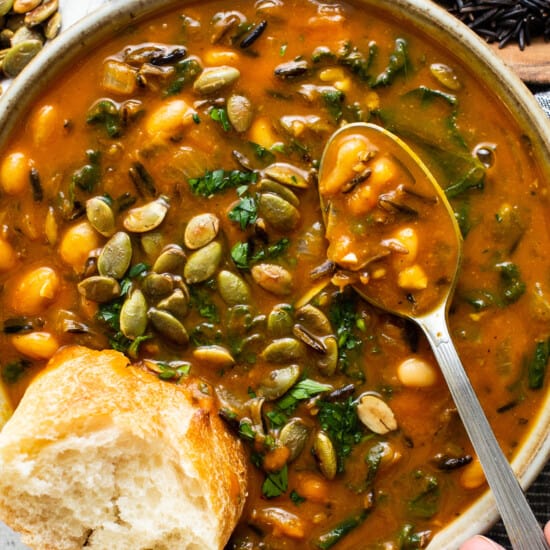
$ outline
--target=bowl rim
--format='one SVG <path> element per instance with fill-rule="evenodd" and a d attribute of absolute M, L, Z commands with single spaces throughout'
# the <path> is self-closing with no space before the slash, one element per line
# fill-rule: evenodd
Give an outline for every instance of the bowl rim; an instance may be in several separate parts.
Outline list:
<path fill-rule="evenodd" d="M 443 8 L 428 0 L 347 0 L 351 4 L 387 13 L 395 20 L 407 23 L 413 22 L 421 31 L 437 42 L 447 41 L 450 35 L 456 57 L 467 58 L 473 73 L 491 83 L 491 89 L 521 125 L 533 145 L 533 149 L 540 165 L 547 168 L 547 178 L 550 183 L 550 122 L 531 92 L 482 39 Z M 0 149 L 4 147 L 14 127 L 45 86 L 57 75 L 62 74 L 79 55 L 101 40 L 133 23 L 174 6 L 183 8 L 197 0 L 111 0 L 81 19 L 65 30 L 54 40 L 46 45 L 0 97 Z M 550 391 L 548 391 L 541 410 L 527 439 L 515 456 L 512 466 L 523 488 L 527 488 L 541 471 L 550 457 Z M 473 505 L 434 536 L 427 549 L 457 549 L 466 539 L 489 528 L 499 518 L 491 492 L 486 491 Z"/>

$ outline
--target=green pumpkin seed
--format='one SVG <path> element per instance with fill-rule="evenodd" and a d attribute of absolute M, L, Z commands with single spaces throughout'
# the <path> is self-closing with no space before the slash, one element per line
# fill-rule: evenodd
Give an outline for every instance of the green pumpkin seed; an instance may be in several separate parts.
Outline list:
<path fill-rule="evenodd" d="M 208 244 L 215 239 L 218 234 L 220 221 L 218 217 L 210 213 L 207 213 L 195 216 L 187 224 L 184 235 L 184 242 L 187 248 L 194 250 L 198 249 Z"/>
<path fill-rule="evenodd" d="M 300 220 L 300 214 L 297 208 L 279 195 L 272 193 L 260 193 L 258 200 L 258 215 L 264 219 L 271 226 L 278 231 L 283 232 L 288 232 L 294 229 L 298 224 Z"/>
<path fill-rule="evenodd" d="M 274 163 L 264 169 L 263 173 L 266 177 L 288 186 L 300 188 L 307 188 L 309 185 L 309 177 L 307 172 L 287 163 Z"/>
<path fill-rule="evenodd" d="M 323 338 L 323 342 L 326 352 L 318 357 L 317 362 L 317 368 L 326 376 L 332 376 L 336 370 L 338 363 L 339 352 L 338 347 L 338 341 L 336 337 L 332 335 Z"/>
<path fill-rule="evenodd" d="M 398 425 L 393 412 L 389 406 L 382 398 L 375 394 L 366 392 L 359 397 L 357 408 L 357 415 L 363 424 L 374 433 L 383 435 L 397 429 Z"/>
<path fill-rule="evenodd" d="M 22 42 L 21 42 L 9 49 L 4 58 L 2 64 L 3 70 L 7 77 L 11 78 L 16 77 L 31 60 L 42 48 L 42 42 L 38 40 L 27 40 Z"/>
<path fill-rule="evenodd" d="M 127 233 L 123 232 L 116 232 L 109 240 L 102 249 L 98 259 L 98 270 L 100 274 L 107 277 L 111 277 L 115 279 L 122 279 L 130 265 L 133 254 L 131 240 Z"/>
<path fill-rule="evenodd" d="M 77 286 L 79 293 L 89 300 L 100 303 L 108 302 L 120 296 L 121 289 L 118 281 L 110 277 L 104 276 L 91 276 L 81 281 Z"/>
<path fill-rule="evenodd" d="M 302 452 L 309 437 L 311 430 L 301 418 L 292 418 L 281 430 L 279 437 L 281 444 L 290 450 L 289 462 L 294 461 Z"/>
<path fill-rule="evenodd" d="M 306 304 L 296 310 L 295 318 L 296 322 L 301 324 L 314 334 L 321 336 L 331 334 L 333 331 L 330 322 L 325 314 L 318 308 L 310 304 Z"/>
<path fill-rule="evenodd" d="M 5 15 L 12 9 L 14 1 L 12 0 L 0 0 L 0 17 L 1 17 Z"/>
<path fill-rule="evenodd" d="M 115 215 L 111 207 L 103 197 L 93 197 L 86 202 L 86 216 L 92 227 L 102 235 L 110 238 L 114 233 L 116 228 L 115 221 Z"/>
<path fill-rule="evenodd" d="M 147 304 L 143 294 L 139 289 L 135 289 L 123 303 L 120 313 L 120 329 L 125 336 L 131 340 L 133 340 L 145 333 L 147 322 Z"/>
<path fill-rule="evenodd" d="M 203 70 L 203 71 L 195 81 L 193 87 L 195 91 L 203 95 L 207 95 L 216 92 L 225 87 L 235 82 L 240 76 L 240 71 L 234 67 L 226 66 L 217 67 L 207 68 Z"/>
<path fill-rule="evenodd" d="M 27 12 L 25 16 L 25 25 L 30 28 L 40 24 L 44 22 L 58 11 L 58 0 L 44 0 L 42 3 L 32 10 Z"/>
<path fill-rule="evenodd" d="M 305 352 L 304 346 L 300 341 L 290 337 L 276 339 L 266 346 L 261 355 L 264 360 L 274 363 L 286 363 L 300 360 L 303 356 Z"/>
<path fill-rule="evenodd" d="M 251 268 L 252 277 L 257 284 L 265 290 L 273 294 L 280 296 L 289 295 L 292 291 L 292 277 L 289 271 L 281 266 L 274 264 L 257 264 Z"/>
<path fill-rule="evenodd" d="M 294 207 L 299 208 L 300 202 L 296 194 L 289 188 L 273 180 L 267 179 L 262 179 L 258 185 L 258 190 L 264 192 L 276 194 L 288 202 Z"/>
<path fill-rule="evenodd" d="M 188 284 L 192 284 L 202 282 L 212 277 L 218 268 L 222 258 L 222 245 L 218 242 L 214 241 L 190 255 L 184 269 L 184 276 L 185 280 Z"/>
<path fill-rule="evenodd" d="M 164 241 L 162 233 L 153 231 L 142 235 L 140 240 L 142 248 L 146 255 L 153 258 L 158 256 L 162 252 L 163 246 Z"/>
<path fill-rule="evenodd" d="M 193 356 L 198 360 L 206 362 L 211 366 L 219 369 L 228 368 L 234 365 L 235 361 L 230 352 L 222 346 L 216 345 L 211 345 L 209 346 L 201 346 L 196 348 L 193 352 Z"/>
<path fill-rule="evenodd" d="M 462 87 L 461 83 L 453 69 L 447 65 L 440 63 L 434 63 L 430 65 L 430 70 L 431 74 L 435 77 L 438 82 L 447 88 L 453 91 L 458 91 Z"/>
<path fill-rule="evenodd" d="M 288 304 L 279 304 L 274 306 L 267 318 L 267 326 L 268 330 L 272 336 L 277 337 L 287 336 L 291 333 L 294 322 L 292 314 L 293 308 Z"/>
<path fill-rule="evenodd" d="M 218 275 L 217 279 L 218 285 L 218 289 L 223 299 L 227 305 L 232 306 L 249 303 L 251 298 L 248 286 L 242 278 L 231 272 L 223 269 Z"/>
<path fill-rule="evenodd" d="M 44 40 L 42 36 L 38 31 L 31 29 L 27 28 L 26 26 L 22 26 L 14 32 L 11 38 L 10 43 L 12 47 L 23 42 L 30 40 L 36 40 L 42 42 L 43 44 Z"/>
<path fill-rule="evenodd" d="M 185 254 L 182 248 L 176 244 L 171 244 L 164 248 L 153 265 L 152 270 L 157 273 L 170 273 L 177 274 L 182 271 L 185 261 Z"/>
<path fill-rule="evenodd" d="M 145 276 L 142 282 L 142 288 L 145 295 L 153 299 L 157 299 L 168 296 L 174 289 L 174 282 L 170 274 L 166 273 L 157 273 L 151 272 Z"/>
<path fill-rule="evenodd" d="M 189 339 L 188 334 L 183 324 L 170 313 L 166 311 L 155 308 L 150 308 L 148 312 L 148 316 L 155 329 L 162 335 L 174 343 L 183 346 L 187 345 Z"/>
<path fill-rule="evenodd" d="M 175 316 L 178 320 L 182 321 L 187 316 L 189 309 L 189 294 L 186 295 L 181 288 L 176 288 L 169 296 L 158 302 L 157 307 L 160 309 L 165 310 Z"/>
<path fill-rule="evenodd" d="M 44 35 L 46 39 L 51 40 L 55 38 L 59 33 L 61 29 L 62 23 L 61 13 L 57 12 L 49 19 L 44 29 Z"/>
<path fill-rule="evenodd" d="M 226 107 L 229 120 L 236 131 L 241 133 L 247 131 L 251 124 L 253 117 L 252 105 L 249 99 L 244 96 L 234 94 L 228 98 Z"/>
<path fill-rule="evenodd" d="M 169 202 L 167 197 L 162 196 L 157 199 L 146 204 L 140 207 L 134 208 L 129 211 L 123 221 L 123 225 L 128 231 L 136 233 L 142 233 L 150 231 L 158 227 L 164 220 L 169 209 Z"/>
<path fill-rule="evenodd" d="M 276 369 L 272 370 L 267 377 L 262 380 L 257 390 L 257 394 L 267 400 L 272 401 L 277 399 L 286 393 L 298 380 L 301 374 L 301 368 L 295 364 L 284 368 Z"/>
<path fill-rule="evenodd" d="M 325 432 L 320 431 L 316 433 L 312 449 L 318 461 L 319 468 L 321 472 L 326 479 L 331 480 L 335 478 L 337 471 L 337 458 L 335 450 L 331 440 Z"/>

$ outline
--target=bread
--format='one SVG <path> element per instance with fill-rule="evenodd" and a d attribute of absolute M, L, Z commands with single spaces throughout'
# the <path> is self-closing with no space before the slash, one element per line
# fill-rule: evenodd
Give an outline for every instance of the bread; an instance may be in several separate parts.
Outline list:
<path fill-rule="evenodd" d="M 103 550 L 142 550 L 220 549 L 225 545 L 240 516 L 244 504 L 246 488 L 245 458 L 240 443 L 231 436 L 218 416 L 213 398 L 202 391 L 198 380 L 181 385 L 161 380 L 155 375 L 130 365 L 127 357 L 115 351 L 94 351 L 78 346 L 62 348 L 51 360 L 47 368 L 30 385 L 18 407 L 0 434 L 0 519 L 22 534 L 23 541 L 34 549 L 69 550 L 80 548 Z"/>

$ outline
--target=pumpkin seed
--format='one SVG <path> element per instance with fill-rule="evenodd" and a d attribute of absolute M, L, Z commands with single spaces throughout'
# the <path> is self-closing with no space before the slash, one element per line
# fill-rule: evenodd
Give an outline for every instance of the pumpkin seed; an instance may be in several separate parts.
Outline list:
<path fill-rule="evenodd" d="M 175 316 L 178 320 L 183 321 L 189 310 L 189 294 L 186 295 L 181 288 L 176 288 L 169 296 L 158 302 L 157 307 L 160 309 L 165 310 Z"/>
<path fill-rule="evenodd" d="M 4 16 L 5 15 L 12 9 L 14 2 L 14 0 L 0 0 L 0 17 Z"/>
<path fill-rule="evenodd" d="M 183 324 L 170 313 L 167 311 L 155 308 L 150 308 L 148 311 L 148 316 L 155 329 L 162 335 L 164 336 L 174 343 L 182 346 L 187 345 L 189 339 L 188 334 Z"/>
<path fill-rule="evenodd" d="M 120 328 L 123 334 L 128 338 L 133 340 L 144 334 L 147 324 L 147 304 L 144 296 L 140 289 L 135 289 L 123 303 L 120 313 Z"/>
<path fill-rule="evenodd" d="M 301 360 L 305 352 L 304 345 L 300 341 L 290 337 L 287 337 L 274 340 L 265 347 L 261 355 L 264 360 L 274 363 L 284 363 Z"/>
<path fill-rule="evenodd" d="M 123 221 L 123 225 L 129 232 L 142 233 L 150 231 L 156 228 L 164 221 L 170 205 L 167 197 L 162 196 L 140 207 L 134 208 L 129 211 Z"/>
<path fill-rule="evenodd" d="M 319 468 L 321 472 L 326 479 L 331 480 L 336 476 L 337 470 L 337 458 L 334 446 L 328 435 L 322 431 L 318 431 L 315 436 L 315 437 L 312 449 L 318 461 Z"/>
<path fill-rule="evenodd" d="M 130 265 L 132 257 L 132 246 L 130 238 L 128 234 L 124 232 L 116 232 L 109 240 L 103 248 L 99 256 L 97 264 L 100 275 L 117 279 L 122 279 Z"/>
<path fill-rule="evenodd" d="M 214 241 L 190 255 L 184 269 L 184 277 L 188 285 L 205 281 L 214 275 L 222 259 L 222 245 L 218 242 Z"/>
<path fill-rule="evenodd" d="M 267 321 L 267 327 L 270 333 L 275 337 L 282 337 L 291 333 L 293 324 L 292 307 L 288 304 L 279 304 L 274 306 L 269 315 Z"/>
<path fill-rule="evenodd" d="M 372 393 L 364 393 L 358 398 L 357 414 L 362 423 L 373 432 L 377 434 L 385 434 L 397 429 L 397 422 L 393 412 L 386 402 L 378 396 Z"/>
<path fill-rule="evenodd" d="M 437 81 L 447 88 L 454 91 L 458 91 L 462 87 L 461 83 L 453 69 L 447 65 L 442 63 L 434 63 L 430 65 L 430 71 Z"/>
<path fill-rule="evenodd" d="M 27 12 L 25 16 L 25 25 L 30 28 L 40 24 L 44 22 L 58 11 L 58 0 L 44 0 L 42 3 L 32 10 Z"/>
<path fill-rule="evenodd" d="M 325 345 L 322 339 L 311 332 L 300 324 L 296 323 L 293 328 L 293 332 L 294 336 L 314 350 L 322 354 L 326 353 Z"/>
<path fill-rule="evenodd" d="M 323 338 L 323 344 L 326 352 L 317 359 L 317 366 L 322 373 L 326 376 L 332 376 L 336 370 L 338 363 L 339 354 L 338 341 L 336 337 L 332 335 Z"/>
<path fill-rule="evenodd" d="M 92 227 L 102 235 L 110 238 L 115 232 L 115 215 L 111 207 L 103 197 L 93 197 L 86 202 L 86 216 Z"/>
<path fill-rule="evenodd" d="M 195 81 L 193 87 L 195 91 L 203 95 L 207 95 L 215 92 L 235 82 L 240 76 L 240 71 L 234 67 L 228 66 L 205 68 L 203 71 Z"/>
<path fill-rule="evenodd" d="M 28 40 L 38 40 L 43 44 L 44 41 L 42 35 L 38 31 L 31 29 L 27 28 L 26 26 L 22 26 L 14 32 L 11 38 L 10 43 L 12 47 L 20 43 L 24 42 Z"/>
<path fill-rule="evenodd" d="M 2 64 L 3 71 L 8 77 L 12 78 L 18 75 L 31 60 L 42 48 L 42 42 L 39 40 L 34 39 L 21 42 L 9 49 L 4 58 Z"/>
<path fill-rule="evenodd" d="M 229 351 L 222 346 L 216 345 L 211 345 L 209 346 L 201 346 L 196 348 L 193 352 L 193 356 L 198 360 L 206 362 L 213 367 L 221 369 L 230 367 L 235 364 L 235 360 Z"/>
<path fill-rule="evenodd" d="M 15 0 L 10 2 L 13 6 L 13 11 L 16 13 L 23 14 L 28 12 L 35 8 L 41 4 L 42 0 Z M 5 14 L 1 12 L 0 12 L 3 16 Z"/>
<path fill-rule="evenodd" d="M 300 188 L 307 188 L 309 185 L 309 176 L 307 172 L 287 163 L 277 162 L 279 163 L 274 163 L 265 168 L 263 172 L 266 177 L 285 185 Z"/>
<path fill-rule="evenodd" d="M 307 61 L 303 60 L 298 60 L 279 64 L 275 69 L 274 74 L 278 77 L 284 80 L 289 79 L 295 78 L 304 75 L 308 71 L 309 67 Z"/>
<path fill-rule="evenodd" d="M 44 29 L 44 35 L 46 39 L 51 40 L 55 38 L 59 33 L 61 29 L 62 23 L 61 13 L 57 12 L 49 19 Z"/>
<path fill-rule="evenodd" d="M 300 214 L 299 210 L 280 196 L 273 193 L 261 193 L 258 198 L 258 214 L 270 225 L 275 229 L 283 233 L 290 231 L 296 227 L 300 221 Z"/>
<path fill-rule="evenodd" d="M 306 304 L 296 310 L 295 319 L 296 321 L 305 327 L 311 332 L 316 335 L 327 335 L 332 333 L 332 328 L 330 322 L 325 314 L 318 308 L 310 304 Z"/>
<path fill-rule="evenodd" d="M 265 290 L 273 294 L 280 296 L 289 295 L 292 291 L 292 277 L 289 271 L 283 267 L 276 264 L 262 264 L 264 263 L 254 265 L 251 270 L 252 277 L 257 284 Z"/>
<path fill-rule="evenodd" d="M 110 301 L 118 297 L 120 294 L 121 289 L 118 281 L 110 277 L 97 275 L 89 277 L 81 281 L 77 286 L 79 293 L 85 297 L 86 299 L 101 303 Z"/>
<path fill-rule="evenodd" d="M 233 94 L 228 98 L 226 107 L 229 120 L 236 131 L 240 133 L 247 131 L 252 123 L 253 115 L 252 105 L 249 99 L 244 96 Z"/>
<path fill-rule="evenodd" d="M 299 207 L 300 203 L 299 199 L 293 191 L 287 187 L 273 180 L 269 179 L 262 179 L 258 185 L 258 190 L 264 192 L 276 194 L 285 200 L 293 206 L 297 208 Z"/>
<path fill-rule="evenodd" d="M 174 282 L 170 274 L 166 273 L 159 273 L 151 272 L 144 277 L 142 283 L 142 288 L 145 295 L 153 299 L 158 299 L 168 295 L 174 290 Z"/>
<path fill-rule="evenodd" d="M 170 273 L 177 274 L 182 271 L 185 261 L 185 254 L 182 248 L 176 244 L 171 244 L 166 246 L 157 258 L 153 265 L 152 270 L 157 273 Z"/>
<path fill-rule="evenodd" d="M 184 243 L 188 248 L 193 250 L 198 249 L 206 245 L 215 239 L 218 234 L 220 221 L 218 217 L 210 213 L 207 213 L 195 216 L 187 224 L 184 235 Z"/>
<path fill-rule="evenodd" d="M 146 255 L 150 257 L 156 257 L 162 252 L 163 246 L 164 241 L 162 233 L 153 231 L 142 235 L 140 240 L 142 248 Z"/>
<path fill-rule="evenodd" d="M 227 305 L 232 306 L 249 303 L 251 298 L 248 286 L 242 278 L 232 272 L 225 270 L 221 270 L 217 277 L 218 289 L 223 299 Z"/>
<path fill-rule="evenodd" d="M 279 437 L 280 443 L 290 450 L 289 462 L 294 461 L 302 452 L 309 437 L 311 430 L 301 418 L 292 418 L 281 430 Z"/>
<path fill-rule="evenodd" d="M 261 381 L 257 390 L 257 394 L 269 401 L 276 400 L 287 392 L 298 380 L 301 374 L 301 369 L 298 365 L 294 364 L 287 367 L 273 370 Z"/>

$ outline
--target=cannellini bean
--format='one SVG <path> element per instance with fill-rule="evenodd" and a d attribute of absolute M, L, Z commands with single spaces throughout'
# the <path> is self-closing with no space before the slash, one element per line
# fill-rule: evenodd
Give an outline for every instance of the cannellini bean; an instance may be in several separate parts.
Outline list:
<path fill-rule="evenodd" d="M 51 358 L 55 353 L 59 347 L 59 343 L 55 337 L 49 332 L 32 332 L 30 333 L 16 335 L 12 337 L 12 341 L 14 348 L 22 354 L 32 359 L 41 360 L 46 360 Z"/>
<path fill-rule="evenodd" d="M 234 51 L 222 49 L 216 49 L 212 48 L 205 53 L 202 57 L 205 64 L 210 66 L 231 65 L 233 66 L 238 63 L 239 59 L 239 54 Z"/>
<path fill-rule="evenodd" d="M 343 140 L 338 150 L 337 157 L 333 164 L 332 170 L 319 183 L 321 195 L 332 195 L 336 193 L 350 180 L 357 174 L 354 169 L 362 156 L 369 148 L 369 141 L 363 136 L 354 134 Z"/>
<path fill-rule="evenodd" d="M 274 533 L 296 539 L 302 539 L 306 533 L 306 525 L 301 518 L 281 508 L 275 507 L 267 507 L 265 508 L 259 508 L 252 510 L 251 519 L 253 523 L 262 527 L 271 527 Z"/>
<path fill-rule="evenodd" d="M 193 123 L 193 115 L 197 112 L 182 99 L 175 99 L 164 103 L 150 114 L 145 123 L 145 127 L 148 134 L 152 137 L 157 137 L 163 139 L 168 139 L 174 136 L 180 132 L 187 126 Z"/>
<path fill-rule="evenodd" d="M 480 462 L 478 458 L 474 457 L 472 461 L 462 469 L 460 479 L 460 483 L 463 488 L 468 489 L 475 489 L 481 486 L 485 483 L 485 476 Z"/>
<path fill-rule="evenodd" d="M 344 79 L 345 75 L 343 68 L 339 67 L 330 67 L 320 71 L 319 76 L 320 80 L 324 82 L 332 82 Z"/>
<path fill-rule="evenodd" d="M 418 251 L 418 235 L 415 229 L 411 227 L 404 227 L 399 230 L 393 235 L 393 239 L 399 243 L 408 251 L 407 254 L 395 254 L 395 264 L 397 269 L 405 265 L 410 265 L 414 263 L 416 259 Z"/>
<path fill-rule="evenodd" d="M 280 141 L 274 130 L 270 120 L 265 117 L 260 117 L 254 121 L 250 129 L 250 140 L 255 143 L 267 149 L 270 149 Z"/>
<path fill-rule="evenodd" d="M 327 503 L 329 500 L 329 486 L 327 481 L 322 477 L 313 473 L 303 473 L 297 480 L 296 490 L 298 494 L 310 501 L 318 503 Z"/>
<path fill-rule="evenodd" d="M 402 362 L 398 367 L 397 371 L 397 375 L 401 383 L 407 387 L 424 388 L 432 386 L 437 382 L 438 377 L 437 372 L 433 365 L 422 359 L 417 357 L 411 357 Z"/>
<path fill-rule="evenodd" d="M 3 239 L 0 239 L 0 272 L 4 272 L 10 270 L 15 266 L 17 259 L 17 255 L 14 249 L 10 243 Z"/>
<path fill-rule="evenodd" d="M 63 119 L 56 108 L 51 105 L 43 105 L 34 115 L 31 122 L 31 134 L 35 145 L 40 146 L 44 145 L 57 138 L 63 128 Z"/>
<path fill-rule="evenodd" d="M 88 221 L 83 221 L 69 228 L 64 234 L 60 243 L 59 252 L 63 261 L 74 268 L 78 272 L 82 271 L 89 256 L 92 251 L 100 246 L 100 238 L 98 234 L 89 223 Z"/>
<path fill-rule="evenodd" d="M 397 281 L 400 288 L 411 290 L 422 290 L 427 288 L 428 284 L 428 280 L 426 274 L 420 265 L 416 264 L 405 268 L 399 272 Z"/>
<path fill-rule="evenodd" d="M 44 266 L 33 269 L 25 273 L 18 282 L 11 296 L 11 307 L 20 314 L 29 315 L 34 315 L 42 312 L 57 296 L 60 286 L 60 280 L 55 270 L 50 267 Z"/>
<path fill-rule="evenodd" d="M 9 195 L 17 195 L 29 189 L 29 172 L 31 167 L 31 163 L 28 157 L 23 152 L 14 152 L 5 157 L 0 168 L 0 186 L 5 193 Z"/>

